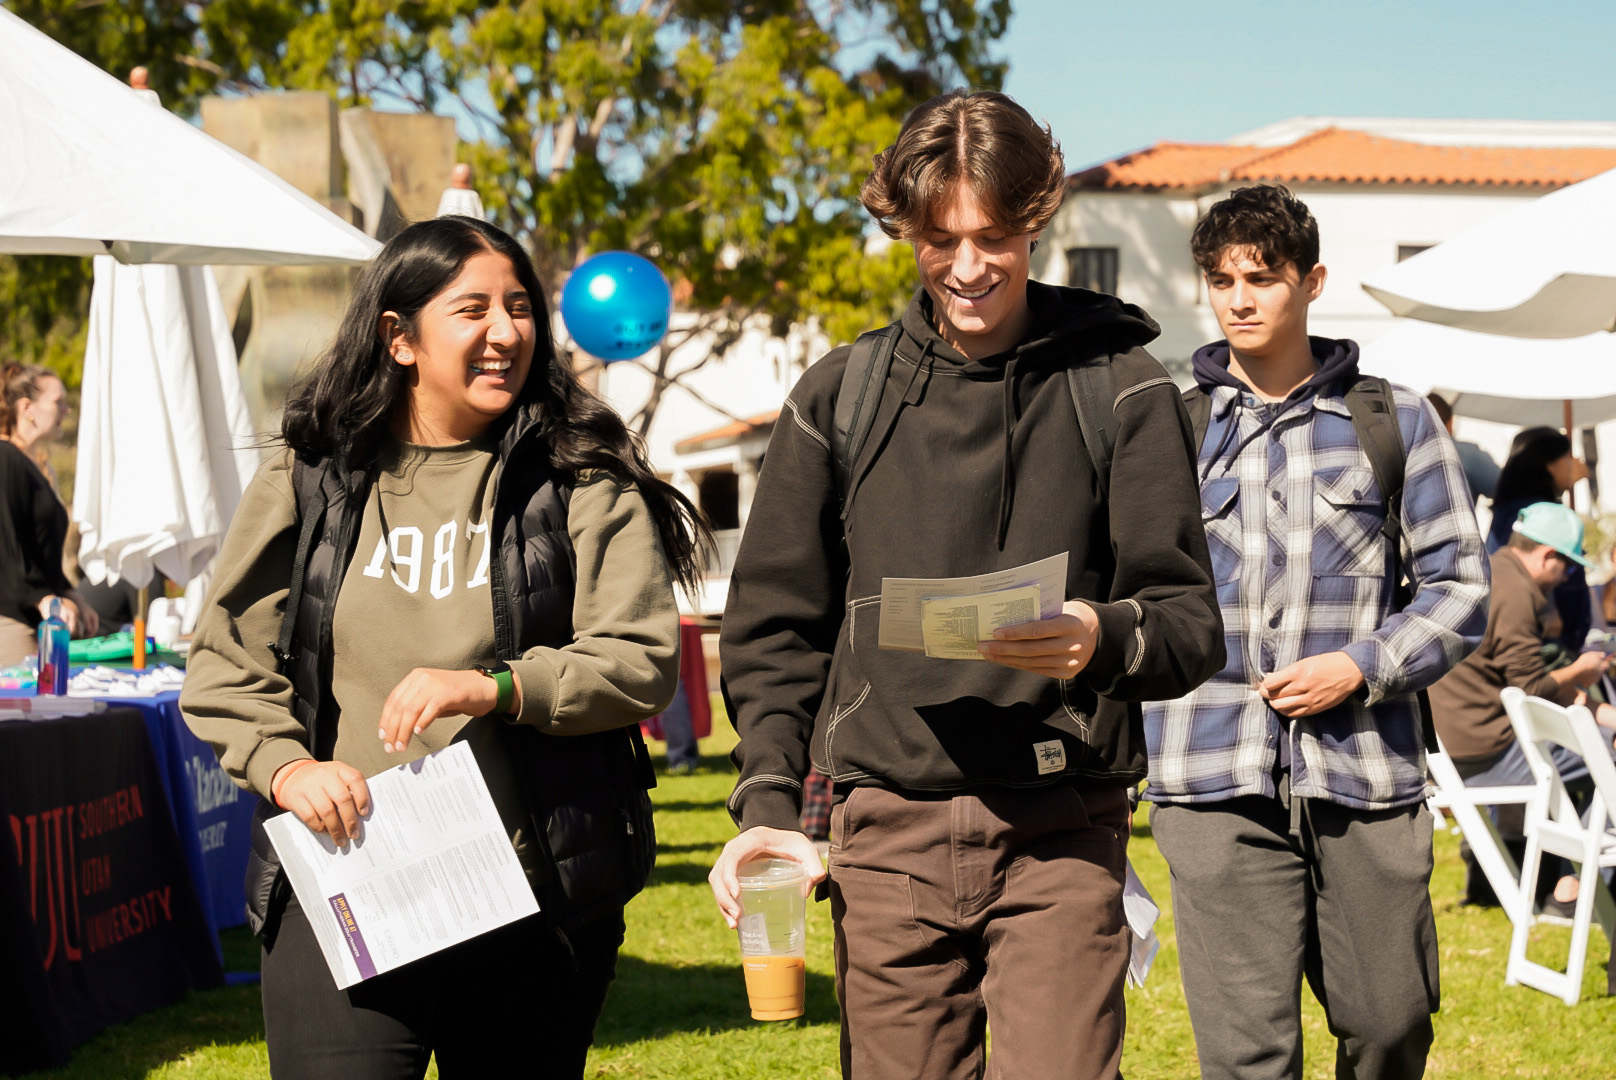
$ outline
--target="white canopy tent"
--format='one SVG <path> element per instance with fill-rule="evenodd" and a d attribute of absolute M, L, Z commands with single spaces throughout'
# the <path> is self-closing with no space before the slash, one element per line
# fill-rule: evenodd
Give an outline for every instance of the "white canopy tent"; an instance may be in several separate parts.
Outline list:
<path fill-rule="evenodd" d="M 1456 329 L 1427 322 L 1406 321 L 1362 347 L 1363 369 L 1425 393 L 1435 390 L 1451 402 L 1457 415 L 1517 426 L 1566 426 L 1568 403 L 1572 428 L 1588 427 L 1616 418 L 1616 335 L 1601 333 L 1566 339 L 1526 339 Z"/>
<path fill-rule="evenodd" d="M 379 244 L 266 169 L 165 110 L 151 108 L 131 89 L 0 7 L 0 252 L 15 254 L 111 255 L 124 263 L 211 264 L 356 264 L 371 258 Z"/>
<path fill-rule="evenodd" d="M 1366 278 L 1362 287 L 1395 314 L 1463 329 L 1526 338 L 1573 338 L 1616 329 L 1616 169 L 1528 203 Z"/>
<path fill-rule="evenodd" d="M 215 553 L 257 459 L 228 323 L 208 264 L 356 264 L 368 260 L 381 245 L 284 181 L 88 63 L 4 9 L 0 13 L 0 253 L 98 255 L 84 378 L 74 510 L 85 540 L 80 555 L 91 580 L 126 578 L 144 588 L 156 567 L 177 582 L 191 581 Z"/>

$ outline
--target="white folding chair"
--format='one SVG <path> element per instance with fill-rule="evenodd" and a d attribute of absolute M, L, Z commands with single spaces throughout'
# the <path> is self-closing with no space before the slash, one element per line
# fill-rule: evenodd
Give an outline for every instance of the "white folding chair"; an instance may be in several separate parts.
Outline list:
<path fill-rule="evenodd" d="M 1537 792 L 1537 785 L 1467 787 L 1439 741 L 1439 751 L 1427 754 L 1427 768 L 1434 788 L 1426 803 L 1439 820 L 1441 811 L 1451 815 L 1504 910 L 1513 922 L 1519 922 L 1523 915 L 1530 915 L 1529 899 L 1523 910 L 1520 871 L 1486 808 L 1493 805 L 1528 803 Z"/>
<path fill-rule="evenodd" d="M 1616 866 L 1616 836 L 1611 815 L 1616 808 L 1616 771 L 1605 737 L 1586 708 L 1577 706 L 1567 709 L 1512 687 L 1501 692 L 1504 704 L 1540 790 L 1526 808 L 1527 845 L 1519 889 L 1526 917 L 1515 919 L 1506 973 L 1506 985 L 1524 984 L 1561 998 L 1569 1006 L 1578 1002 L 1592 921 L 1597 918 L 1608 941 L 1616 940 L 1616 907 L 1600 873 L 1603 868 Z M 1535 887 L 1544 851 L 1564 857 L 1579 867 L 1579 893 L 1574 909 L 1568 962 L 1564 972 L 1526 959 L 1530 931 L 1538 919 L 1533 913 Z M 1586 825 L 1582 822 L 1550 756 L 1554 744 L 1578 753 L 1588 766 L 1595 787 Z"/>

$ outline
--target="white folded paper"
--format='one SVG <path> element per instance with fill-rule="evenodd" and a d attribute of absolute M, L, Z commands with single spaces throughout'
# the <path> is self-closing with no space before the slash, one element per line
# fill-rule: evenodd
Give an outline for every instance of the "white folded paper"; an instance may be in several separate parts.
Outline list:
<path fill-rule="evenodd" d="M 1161 911 L 1138 877 L 1129 859 L 1127 863 L 1123 900 L 1124 914 L 1132 935 L 1132 944 L 1127 979 L 1130 985 L 1142 987 L 1160 947 L 1160 940 L 1153 928 Z"/>
<path fill-rule="evenodd" d="M 324 834 L 314 834 L 292 813 L 270 819 L 265 826 L 340 989 L 535 913 L 539 909 L 469 746 L 459 743 L 368 779 L 373 811 L 363 824 L 360 838 L 339 849 Z"/>
<path fill-rule="evenodd" d="M 976 631 L 980 641 L 992 636 L 992 630 L 1006 622 L 998 622 L 982 631 L 983 619 L 992 620 L 995 608 L 1019 601 L 995 595 L 1030 588 L 1037 588 L 1036 613 L 1015 621 L 1052 618 L 1060 614 L 1065 597 L 1068 556 L 1067 552 L 1028 564 L 974 576 L 947 578 L 882 578 L 878 647 L 932 654 L 980 657 L 974 646 L 961 647 L 961 632 L 969 633 L 964 605 L 937 605 L 935 612 L 958 610 L 958 615 L 935 617 L 934 647 L 955 651 L 933 653 L 928 647 L 925 612 L 927 603 L 950 599 L 979 599 Z M 1025 613 L 1025 608 L 1008 608 L 1016 614 Z"/>

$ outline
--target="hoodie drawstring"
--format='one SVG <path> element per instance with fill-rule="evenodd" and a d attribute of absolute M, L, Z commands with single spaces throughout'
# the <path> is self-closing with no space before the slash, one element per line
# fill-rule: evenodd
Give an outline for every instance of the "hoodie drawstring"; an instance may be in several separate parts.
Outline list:
<path fill-rule="evenodd" d="M 1000 551 L 1004 549 L 1012 507 L 1015 483 L 1015 475 L 1013 463 L 1013 433 L 1019 418 L 1019 405 L 1015 389 L 1015 382 L 1020 355 L 1017 351 L 1006 364 L 1003 380 L 1003 408 L 1004 452 L 1001 473 L 1001 486 L 999 504 L 999 520 L 997 544 Z"/>

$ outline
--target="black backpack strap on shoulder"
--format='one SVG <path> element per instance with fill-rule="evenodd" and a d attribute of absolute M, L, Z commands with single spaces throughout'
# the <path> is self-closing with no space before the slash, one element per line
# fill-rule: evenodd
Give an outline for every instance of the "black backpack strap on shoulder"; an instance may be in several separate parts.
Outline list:
<path fill-rule="evenodd" d="M 288 672 L 298 612 L 304 590 L 307 563 L 323 513 L 325 502 L 322 486 L 324 470 L 312 467 L 299 456 L 294 458 L 292 470 L 294 494 L 299 523 L 299 534 L 279 638 L 271 647 L 283 674 Z"/>
<path fill-rule="evenodd" d="M 1199 453 L 1210 426 L 1212 403 L 1210 394 L 1198 384 L 1183 391 L 1182 396 L 1191 423 L 1195 449 Z"/>
<path fill-rule="evenodd" d="M 1391 546 L 1394 560 L 1400 561 L 1400 546 L 1402 530 L 1401 512 L 1406 458 L 1392 390 L 1388 380 L 1371 376 L 1360 376 L 1345 394 L 1345 402 L 1360 443 L 1367 456 L 1383 497 L 1384 522 L 1382 531 Z"/>
<path fill-rule="evenodd" d="M 1393 582 L 1394 607 L 1400 611 L 1413 599 L 1403 579 L 1401 550 L 1403 493 L 1406 471 L 1406 452 L 1397 415 L 1394 393 L 1388 380 L 1372 376 L 1360 376 L 1347 391 L 1345 400 L 1353 425 L 1382 493 L 1384 521 L 1382 531 L 1386 539 Z M 1425 749 L 1433 753 L 1439 750 L 1428 691 L 1423 689 L 1415 693 Z"/>
<path fill-rule="evenodd" d="M 1101 498 L 1109 498 L 1109 470 L 1116 437 L 1114 380 L 1108 355 L 1073 364 L 1067 368 L 1067 380 L 1085 447 L 1095 468 Z"/>
<path fill-rule="evenodd" d="M 853 497 L 852 482 L 855 468 L 871 431 L 901 331 L 900 324 L 895 324 L 862 334 L 853 344 L 837 395 L 833 419 L 832 457 L 843 504 L 843 520 Z"/>

